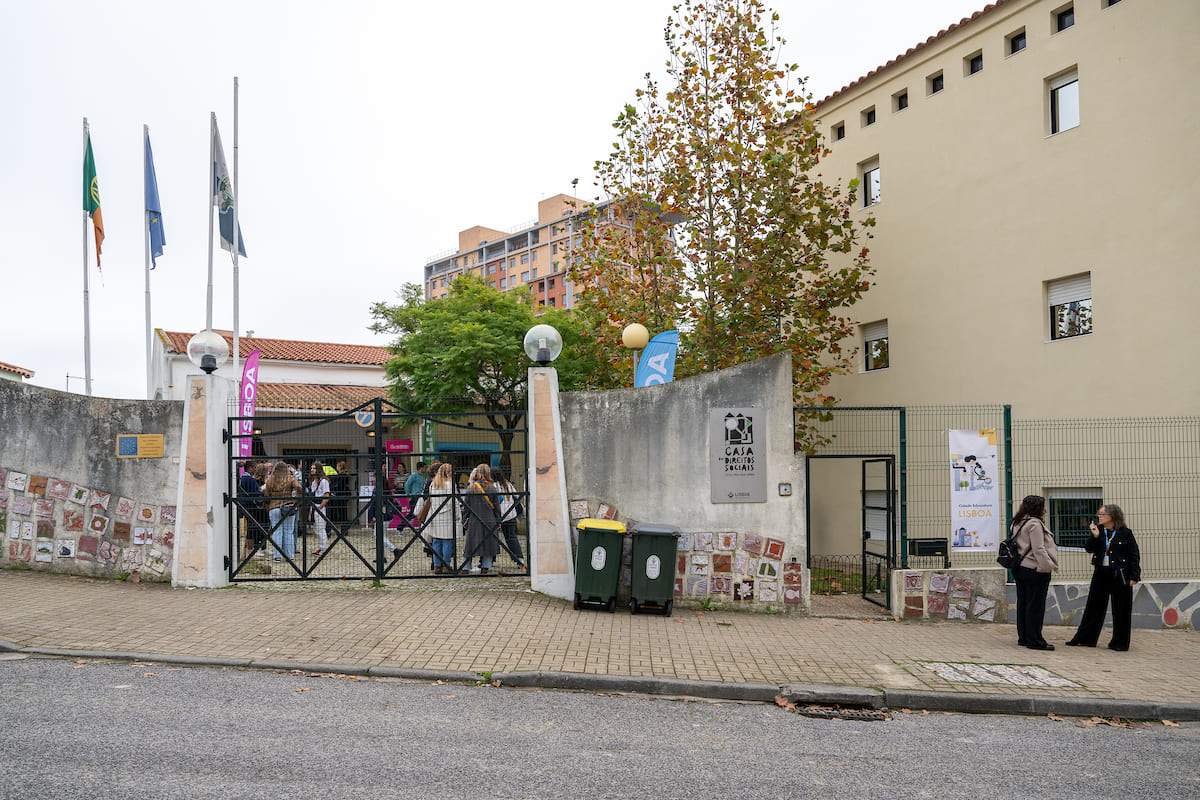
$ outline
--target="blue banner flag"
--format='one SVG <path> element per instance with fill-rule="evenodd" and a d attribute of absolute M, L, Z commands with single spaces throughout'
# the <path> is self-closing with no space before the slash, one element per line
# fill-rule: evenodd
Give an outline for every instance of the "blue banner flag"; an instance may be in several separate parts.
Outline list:
<path fill-rule="evenodd" d="M 213 148 L 214 157 L 212 173 L 213 203 L 218 208 L 221 247 L 232 253 L 234 236 L 233 232 L 234 218 L 233 208 L 234 198 L 219 133 L 214 122 L 213 131 Z M 246 253 L 241 232 L 239 219 L 238 232 L 238 252 L 241 257 L 245 257 Z"/>
<path fill-rule="evenodd" d="M 679 339 L 679 331 L 671 330 L 654 336 L 643 351 L 639 362 L 634 385 L 639 387 L 672 382 Z"/>
<path fill-rule="evenodd" d="M 156 267 L 156 258 L 162 255 L 165 242 L 165 238 L 159 194 L 150 141 L 147 133 L 145 137 L 145 162 L 144 166 L 145 184 L 144 188 L 145 204 L 149 234 L 152 269 Z"/>

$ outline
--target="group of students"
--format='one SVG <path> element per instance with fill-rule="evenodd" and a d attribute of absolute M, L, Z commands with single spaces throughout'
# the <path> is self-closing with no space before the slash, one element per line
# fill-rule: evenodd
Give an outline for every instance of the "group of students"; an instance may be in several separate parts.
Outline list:
<path fill-rule="evenodd" d="M 425 479 L 426 465 L 421 461 L 405 484 L 412 514 L 409 524 L 421 533 L 431 553 L 432 571 L 436 574 L 454 573 L 454 543 L 460 523 L 464 530 L 463 558 L 459 568 L 462 573 L 471 573 L 473 561 L 477 560 L 480 574 L 489 574 L 502 546 L 497 534 L 503 534 L 504 544 L 520 570 L 526 569 L 516 523 L 524 515 L 519 493 L 502 468 L 492 469 L 488 464 L 479 464 L 471 472 L 465 488 L 461 489 L 455 484 L 452 464 L 435 461 L 427 467 L 429 478 Z"/>
<path fill-rule="evenodd" d="M 317 549 L 313 554 L 320 557 L 328 548 L 328 507 L 332 495 L 328 469 L 318 459 L 310 464 L 309 481 L 305 487 L 300 468 L 283 461 L 246 462 L 238 487 L 247 526 L 245 541 L 248 552 L 260 552 L 276 561 L 294 559 L 296 551 L 296 530 L 299 517 L 303 513 L 317 536 Z M 344 460 L 331 472 L 335 475 L 345 473 L 346 465 Z M 306 494 L 312 500 L 302 508 L 301 499 Z M 272 545 L 267 544 L 268 534 Z"/>
<path fill-rule="evenodd" d="M 452 464 L 435 461 L 428 465 L 419 461 L 414 472 L 406 477 L 403 491 L 409 502 L 409 514 L 401 514 L 405 528 L 421 532 L 434 574 L 454 573 L 454 541 L 461 525 L 464 537 L 460 570 L 467 574 L 477 558 L 479 573 L 488 574 L 501 550 L 498 533 L 504 536 L 504 545 L 521 571 L 526 568 L 516 524 L 524 515 L 519 493 L 503 469 L 481 464 L 474 468 L 464 489 L 455 484 Z M 302 515 L 317 537 L 316 558 L 328 551 L 328 507 L 332 497 L 329 475 L 345 474 L 346 466 L 343 460 L 332 472 L 317 459 L 310 464 L 307 485 L 303 481 L 301 469 L 284 461 L 247 462 L 239 480 L 238 491 L 246 524 L 244 559 L 257 552 L 276 561 L 296 558 L 297 523 Z M 394 561 L 403 551 L 385 536 L 384 543 Z"/>
<path fill-rule="evenodd" d="M 1131 529 L 1127 527 L 1122 509 L 1114 504 L 1104 504 L 1089 523 L 1090 534 L 1083 548 L 1092 555 L 1093 574 L 1083 615 L 1074 637 L 1066 642 L 1067 646 L 1096 647 L 1111 599 L 1113 632 L 1108 648 L 1117 651 L 1128 651 L 1131 637 L 1133 587 L 1141 580 L 1140 551 Z M 1025 497 L 1013 521 L 1011 534 L 1023 559 L 1013 572 L 1016 587 L 1018 644 L 1035 650 L 1055 650 L 1054 646 L 1046 641 L 1042 633 L 1047 593 L 1052 575 L 1058 568 L 1058 554 L 1055 539 L 1045 522 L 1046 502 L 1043 496 L 1031 495 Z"/>

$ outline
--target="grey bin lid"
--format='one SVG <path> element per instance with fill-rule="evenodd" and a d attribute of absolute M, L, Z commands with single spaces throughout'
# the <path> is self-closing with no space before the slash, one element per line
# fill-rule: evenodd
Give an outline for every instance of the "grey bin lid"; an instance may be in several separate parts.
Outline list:
<path fill-rule="evenodd" d="M 652 523 L 639 523 L 632 528 L 632 533 L 640 533 L 657 534 L 679 536 L 679 531 L 676 527 L 664 524 Z"/>

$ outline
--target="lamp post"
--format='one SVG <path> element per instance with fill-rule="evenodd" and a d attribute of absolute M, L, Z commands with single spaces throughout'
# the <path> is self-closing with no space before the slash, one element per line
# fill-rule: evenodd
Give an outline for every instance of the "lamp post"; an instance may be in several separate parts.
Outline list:
<path fill-rule="evenodd" d="M 229 354 L 228 345 L 223 337 L 209 329 L 198 333 L 189 340 L 187 347 L 188 359 L 207 374 L 211 374 L 224 363 L 228 360 Z"/>
<path fill-rule="evenodd" d="M 563 347 L 562 337 L 551 325 L 539 324 L 530 329 L 524 337 L 523 348 L 528 357 L 542 367 L 547 366 L 560 355 Z"/>
<path fill-rule="evenodd" d="M 632 323 L 624 328 L 622 334 L 622 342 L 625 347 L 633 351 L 633 363 L 634 381 L 635 387 L 638 365 L 638 353 L 646 347 L 649 341 L 649 333 L 645 326 L 639 323 Z"/>

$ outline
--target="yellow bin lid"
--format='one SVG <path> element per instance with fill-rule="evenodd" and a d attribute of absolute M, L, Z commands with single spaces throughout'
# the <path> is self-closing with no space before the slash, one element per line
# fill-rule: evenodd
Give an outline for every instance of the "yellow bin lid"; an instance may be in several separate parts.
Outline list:
<path fill-rule="evenodd" d="M 591 518 L 581 519 L 577 524 L 578 530 L 591 530 L 608 531 L 620 533 L 626 533 L 626 528 L 623 523 L 615 521 Z"/>

